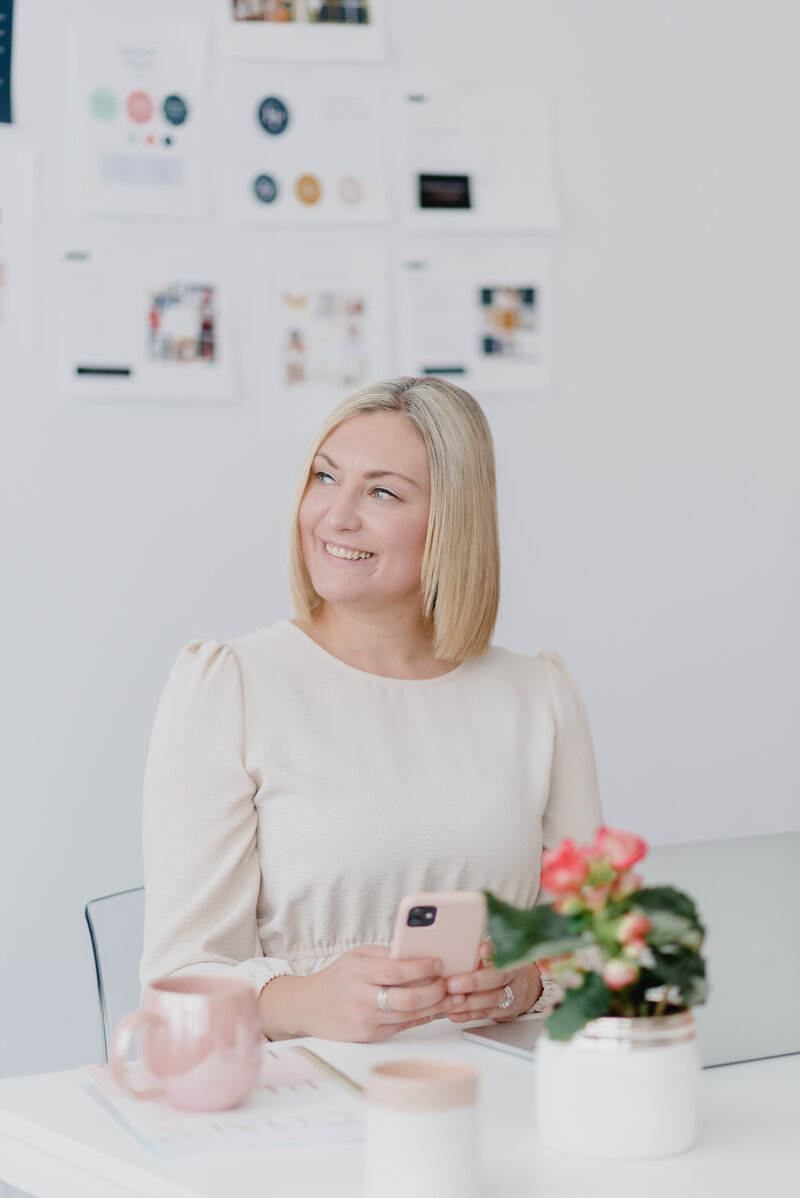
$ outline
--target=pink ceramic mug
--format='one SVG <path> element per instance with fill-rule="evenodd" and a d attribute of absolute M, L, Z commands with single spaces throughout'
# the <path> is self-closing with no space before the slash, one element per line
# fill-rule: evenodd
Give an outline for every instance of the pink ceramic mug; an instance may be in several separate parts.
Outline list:
<path fill-rule="evenodd" d="M 254 990 L 244 981 L 211 977 L 179 977 L 162 979 L 144 988 L 141 1009 L 125 1016 L 114 1030 L 108 1059 L 114 1078 L 127 1096 L 143 1099 L 161 1098 L 175 1108 L 186 1110 L 225 1110 L 239 1105 L 255 1087 L 260 1073 L 262 1036 Z M 136 1090 L 126 1076 L 125 1061 L 131 1043 L 138 1031 L 141 1060 L 156 1081 L 155 1087 Z"/>

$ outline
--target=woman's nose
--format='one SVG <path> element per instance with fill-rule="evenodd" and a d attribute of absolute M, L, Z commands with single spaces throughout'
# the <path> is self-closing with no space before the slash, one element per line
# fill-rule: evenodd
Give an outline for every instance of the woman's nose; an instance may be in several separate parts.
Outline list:
<path fill-rule="evenodd" d="M 360 510 L 357 496 L 343 488 L 334 496 L 327 513 L 327 521 L 331 527 L 343 530 L 357 530 L 361 524 Z"/>

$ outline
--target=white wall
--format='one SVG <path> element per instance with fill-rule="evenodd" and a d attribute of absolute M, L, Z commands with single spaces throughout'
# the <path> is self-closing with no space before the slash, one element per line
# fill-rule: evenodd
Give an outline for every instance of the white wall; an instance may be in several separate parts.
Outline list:
<path fill-rule="evenodd" d="M 497 442 L 505 558 L 498 642 L 523 651 L 557 647 L 580 680 L 592 715 L 608 820 L 662 841 L 797 828 L 798 583 L 795 550 L 799 203 L 798 139 L 800 12 L 792 0 L 563 1 L 389 0 L 393 53 L 388 73 L 539 84 L 551 98 L 568 228 L 556 244 L 559 388 L 537 401 L 487 405 Z M 252 292 L 247 253 L 260 230 L 203 223 L 88 221 L 67 208 L 63 41 L 67 11 L 203 19 L 209 0 L 42 0 L 18 6 L 18 127 L 0 130 L 0 144 L 26 142 L 43 150 L 37 352 L 0 363 L 0 470 L 4 535 L 0 884 L 0 1074 L 60 1069 L 97 1056 L 98 1027 L 83 906 L 88 897 L 140 883 L 139 790 L 154 707 L 173 658 L 193 636 L 237 634 L 288 614 L 283 531 L 288 494 L 303 447 L 298 439 L 270 440 L 263 431 L 247 301 Z M 54 262 L 64 244 L 195 245 L 202 241 L 229 245 L 240 270 L 241 396 L 235 406 L 65 403 L 53 389 Z"/>

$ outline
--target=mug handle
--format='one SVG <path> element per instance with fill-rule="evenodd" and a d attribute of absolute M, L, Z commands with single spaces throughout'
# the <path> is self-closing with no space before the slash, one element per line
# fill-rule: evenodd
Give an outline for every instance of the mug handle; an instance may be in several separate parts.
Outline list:
<path fill-rule="evenodd" d="M 113 1078 L 127 1097 L 143 1100 L 157 1099 L 164 1095 L 163 1087 L 137 1089 L 131 1085 L 126 1075 L 126 1058 L 133 1038 L 144 1023 L 162 1024 L 163 1020 L 153 1012 L 144 1010 L 127 1013 L 117 1025 L 113 1033 L 109 1054 L 109 1063 Z"/>

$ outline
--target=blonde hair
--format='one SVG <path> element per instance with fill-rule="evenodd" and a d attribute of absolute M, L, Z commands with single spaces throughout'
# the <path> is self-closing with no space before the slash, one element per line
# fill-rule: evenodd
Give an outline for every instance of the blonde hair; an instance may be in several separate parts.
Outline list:
<path fill-rule="evenodd" d="M 430 512 L 420 582 L 424 618 L 434 620 L 434 655 L 439 659 L 458 662 L 481 656 L 488 649 L 496 619 L 499 599 L 499 547 L 494 452 L 491 432 L 482 408 L 468 392 L 437 377 L 402 377 L 370 384 L 343 400 L 330 414 L 316 434 L 303 466 L 290 515 L 291 544 L 290 583 L 297 618 L 308 619 L 321 600 L 312 583 L 302 552 L 298 518 L 314 459 L 324 441 L 339 425 L 360 414 L 387 410 L 405 415 L 421 433 L 428 453 L 431 490 Z"/>

